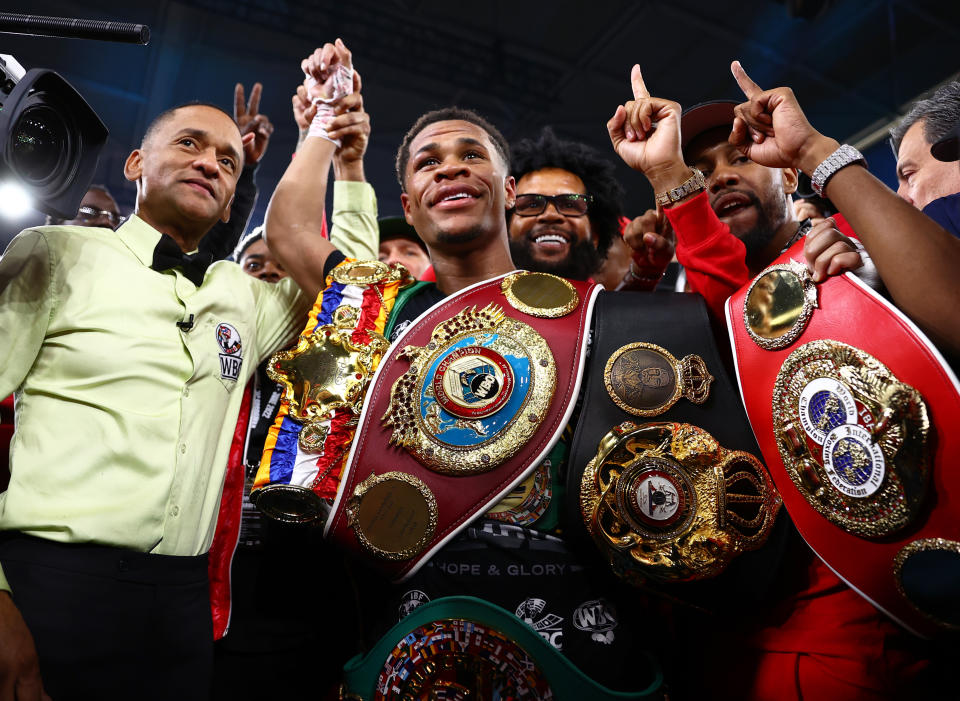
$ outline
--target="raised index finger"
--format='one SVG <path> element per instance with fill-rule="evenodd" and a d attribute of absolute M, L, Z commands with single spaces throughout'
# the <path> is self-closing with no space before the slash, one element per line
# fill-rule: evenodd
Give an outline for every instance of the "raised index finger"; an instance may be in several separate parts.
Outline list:
<path fill-rule="evenodd" d="M 259 103 L 261 98 L 262 88 L 262 84 L 258 82 L 252 87 L 248 107 L 248 115 L 253 116 L 258 114 Z"/>
<path fill-rule="evenodd" d="M 631 82 L 634 98 L 638 100 L 650 97 L 650 94 L 645 85 L 639 65 L 635 64 L 631 71 Z"/>
<path fill-rule="evenodd" d="M 751 99 L 756 95 L 763 91 L 746 73 L 739 61 L 733 61 L 731 65 L 731 70 L 739 86 L 747 98 Z"/>

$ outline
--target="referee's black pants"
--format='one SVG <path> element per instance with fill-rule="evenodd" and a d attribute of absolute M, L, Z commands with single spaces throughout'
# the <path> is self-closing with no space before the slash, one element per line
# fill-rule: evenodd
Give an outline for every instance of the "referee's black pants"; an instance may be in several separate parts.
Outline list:
<path fill-rule="evenodd" d="M 45 690 L 55 701 L 162 700 L 209 700 L 212 663 L 212 637 L 207 556 L 183 557 L 146 554 L 117 548 L 80 544 L 65 544 L 9 532 L 0 534 L 0 564 L 10 584 L 12 596 L 35 640 Z"/>

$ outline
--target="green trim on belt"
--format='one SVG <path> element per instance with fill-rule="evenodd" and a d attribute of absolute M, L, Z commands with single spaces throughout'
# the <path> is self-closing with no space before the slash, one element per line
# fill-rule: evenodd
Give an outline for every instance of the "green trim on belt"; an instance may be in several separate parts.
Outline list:
<path fill-rule="evenodd" d="M 590 679 L 527 625 L 505 609 L 475 597 L 454 596 L 437 599 L 420 606 L 390 629 L 365 656 L 358 655 L 347 662 L 344 668 L 344 691 L 366 700 L 373 699 L 378 677 L 390 652 L 411 631 L 434 621 L 446 619 L 466 619 L 494 628 L 514 641 L 532 657 L 550 684 L 556 701 L 583 701 L 587 699 L 598 701 L 622 699 L 663 699 L 662 685 L 663 679 L 659 666 L 650 656 L 646 655 L 652 668 L 656 669 L 656 678 L 645 690 L 634 692 L 619 692 L 608 689 Z"/>
<path fill-rule="evenodd" d="M 398 312 L 404 307 L 407 301 L 426 286 L 435 283 L 428 281 L 418 281 L 410 287 L 401 290 L 396 297 L 392 310 L 384 330 L 383 336 L 389 341 L 397 320 L 399 316 Z"/>

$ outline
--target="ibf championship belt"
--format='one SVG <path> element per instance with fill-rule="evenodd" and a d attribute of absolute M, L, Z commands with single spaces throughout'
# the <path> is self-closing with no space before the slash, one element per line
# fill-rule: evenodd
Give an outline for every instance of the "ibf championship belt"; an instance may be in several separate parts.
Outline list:
<path fill-rule="evenodd" d="M 779 561 L 780 545 L 787 524 L 782 524 L 769 548 L 760 548 L 769 540 L 781 505 L 765 467 L 756 457 L 759 451 L 731 380 L 719 358 L 703 299 L 698 294 L 605 292 L 598 297 L 583 406 L 571 450 L 567 486 L 570 523 L 580 522 L 617 575 L 634 585 L 658 589 L 671 597 L 704 606 L 762 596 Z"/>
<path fill-rule="evenodd" d="M 797 243 L 727 302 L 726 314 L 744 403 L 774 481 L 797 528 L 809 545 L 841 578 L 876 607 L 922 637 L 960 628 L 960 524 L 957 512 L 960 477 L 955 465 L 960 449 L 960 384 L 936 348 L 902 313 L 848 272 L 815 286 L 803 261 L 803 242 Z"/>
<path fill-rule="evenodd" d="M 536 468 L 553 447 L 569 418 L 578 393 L 593 302 L 598 288 L 593 283 L 573 282 L 547 274 L 519 272 L 474 285 L 438 303 L 410 325 L 378 368 L 370 389 L 331 518 L 327 521 L 325 535 L 362 556 L 394 579 L 408 577 L 473 518 L 490 508 Z"/>
<path fill-rule="evenodd" d="M 304 523 L 326 519 L 337 492 L 341 473 L 352 440 L 367 388 L 382 354 L 390 346 L 382 334 L 400 287 L 412 281 L 403 267 L 375 261 L 347 260 L 332 270 L 311 311 L 306 326 L 294 348 L 274 354 L 266 368 L 269 376 L 284 387 L 281 407 L 265 441 L 263 456 L 251 492 L 251 499 L 265 515 L 281 522 Z"/>

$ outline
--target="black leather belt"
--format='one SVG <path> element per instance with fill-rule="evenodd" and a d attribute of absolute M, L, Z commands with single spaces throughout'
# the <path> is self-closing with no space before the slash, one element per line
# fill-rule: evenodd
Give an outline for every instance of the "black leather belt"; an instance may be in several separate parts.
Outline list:
<path fill-rule="evenodd" d="M 611 430 L 626 423 L 641 425 L 651 421 L 688 424 L 708 432 L 726 451 L 743 451 L 755 457 L 761 456 L 742 405 L 739 392 L 719 355 L 703 299 L 696 294 L 657 292 L 602 292 L 596 302 L 592 339 L 581 408 L 565 477 L 567 497 L 568 535 L 589 541 L 581 509 L 581 481 L 586 467 L 598 454 L 598 445 Z M 779 514 L 765 546 L 735 558 L 716 579 L 694 582 L 651 583 L 669 595 L 703 606 L 720 595 L 729 604 L 725 591 L 739 599 L 751 599 L 768 588 L 777 567 L 789 524 L 785 514 Z M 672 392 L 671 382 L 681 385 L 681 392 Z M 703 377 L 704 368 L 712 378 L 712 383 Z"/>

